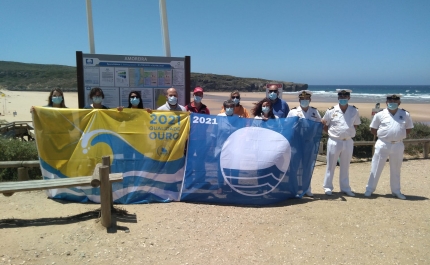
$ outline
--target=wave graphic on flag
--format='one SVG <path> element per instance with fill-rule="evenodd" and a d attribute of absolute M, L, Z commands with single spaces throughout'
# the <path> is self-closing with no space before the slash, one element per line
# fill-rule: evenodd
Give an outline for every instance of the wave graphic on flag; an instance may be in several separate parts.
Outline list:
<path fill-rule="evenodd" d="M 160 141 L 156 143 L 148 137 L 149 132 L 146 126 L 136 127 L 135 123 L 139 120 L 141 124 L 149 123 L 150 118 L 140 114 L 140 112 L 121 113 L 109 111 L 90 112 L 79 110 L 66 110 L 59 114 L 55 111 L 41 108 L 37 110 L 34 118 L 37 125 L 36 132 L 38 148 L 41 152 L 40 159 L 42 174 L 44 179 L 65 178 L 91 175 L 96 163 L 101 162 L 101 157 L 107 155 L 111 157 L 111 173 L 123 173 L 123 181 L 112 185 L 114 202 L 128 204 L 133 203 L 166 202 L 178 200 L 183 177 L 185 161 L 183 154 L 183 145 L 187 137 L 186 134 L 176 141 Z M 49 197 L 59 199 L 82 202 L 100 202 L 100 189 L 89 186 L 58 189 L 51 189 L 47 191 Z M 63 124 L 70 124 L 71 121 L 74 129 L 79 127 L 80 137 Z M 181 117 L 182 124 L 186 127 L 188 116 Z M 76 118 L 65 119 L 63 114 Z M 54 124 L 58 126 L 46 126 L 47 122 Z M 123 117 L 135 117 L 129 121 Z M 120 131 L 114 130 L 120 127 Z"/>

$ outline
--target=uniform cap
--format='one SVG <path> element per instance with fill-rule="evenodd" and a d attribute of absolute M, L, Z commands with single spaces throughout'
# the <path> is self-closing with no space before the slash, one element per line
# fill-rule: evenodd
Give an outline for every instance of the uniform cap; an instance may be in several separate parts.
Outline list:
<path fill-rule="evenodd" d="M 350 95 L 350 93 L 353 91 L 349 89 L 336 89 L 336 91 L 338 94 L 339 95 L 343 94 Z"/>
<path fill-rule="evenodd" d="M 307 96 L 312 96 L 312 92 L 308 90 L 302 90 L 298 92 L 299 94 L 299 98 Z"/>
<path fill-rule="evenodd" d="M 389 99 L 395 100 L 399 100 L 401 98 L 401 94 L 387 94 L 387 100 L 391 100 Z"/>
<path fill-rule="evenodd" d="M 196 87 L 193 92 L 193 93 L 202 92 L 203 94 L 203 88 L 199 87 Z"/>

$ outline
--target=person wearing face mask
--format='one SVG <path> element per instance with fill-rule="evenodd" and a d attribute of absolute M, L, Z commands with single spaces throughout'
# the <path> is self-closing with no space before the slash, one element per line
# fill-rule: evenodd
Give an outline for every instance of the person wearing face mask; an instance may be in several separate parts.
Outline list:
<path fill-rule="evenodd" d="M 267 98 L 265 98 L 256 103 L 254 103 L 255 105 L 251 112 L 254 116 L 254 119 L 260 119 L 264 120 L 280 118 L 274 114 L 273 111 L 271 103 L 271 100 Z"/>
<path fill-rule="evenodd" d="M 128 100 L 129 103 L 127 108 L 134 109 L 145 109 L 148 113 L 152 113 L 152 110 L 149 108 L 144 108 L 143 103 L 143 101 L 141 95 L 139 91 L 132 91 L 129 93 Z M 123 111 L 124 107 L 125 106 L 120 106 L 116 108 L 119 111 Z"/>
<path fill-rule="evenodd" d="M 375 190 L 381 174 L 387 160 L 389 157 L 390 171 L 390 185 L 393 196 L 403 200 L 407 198 L 401 193 L 400 178 L 401 167 L 403 159 L 404 147 L 402 140 L 408 136 L 414 126 L 411 118 L 409 112 L 403 109 L 399 109 L 401 95 L 397 94 L 388 94 L 386 102 L 387 108 L 375 114 L 370 125 L 371 133 L 378 137 L 378 139 L 375 144 L 375 151 L 372 160 L 371 170 L 368 182 L 366 188 L 365 196 L 369 198 Z"/>
<path fill-rule="evenodd" d="M 321 117 L 317 109 L 313 107 L 310 106 L 312 92 L 308 90 L 301 90 L 303 91 L 299 91 L 299 100 L 300 106 L 292 108 L 289 112 L 287 116 L 288 117 L 296 117 L 303 118 L 311 120 L 318 122 L 321 122 Z"/>
<path fill-rule="evenodd" d="M 352 90 L 346 89 L 337 89 L 338 97 L 338 104 L 327 110 L 322 120 L 324 125 L 323 130 L 328 133 L 329 137 L 327 144 L 327 164 L 323 187 L 326 195 L 332 195 L 334 173 L 338 158 L 340 158 L 340 172 L 339 176 L 340 190 L 348 196 L 355 196 L 349 184 L 349 168 L 352 157 L 353 149 L 353 142 L 352 138 L 355 137 L 356 132 L 356 128 L 361 122 L 358 110 L 355 106 L 348 104 Z"/>
<path fill-rule="evenodd" d="M 212 140 L 212 146 L 214 146 L 214 158 L 219 159 L 221 151 L 221 146 L 216 146 L 216 141 L 224 142 L 227 139 L 221 139 L 217 132 L 220 130 L 224 132 L 223 136 L 229 135 L 233 132 L 235 127 L 230 124 L 228 120 L 225 122 L 219 123 L 215 130 L 213 130 L 211 134 Z M 225 112 L 220 113 L 216 116 L 228 116 L 226 117 L 238 116 L 234 112 L 235 104 L 232 99 L 230 99 L 223 102 L 223 108 Z M 218 171 L 217 175 L 218 179 L 218 188 L 216 192 L 218 194 L 223 194 L 223 192 L 226 188 L 224 182 L 224 178 L 222 174 L 220 165 L 218 162 Z M 218 127 L 221 126 L 221 128 Z"/>
<path fill-rule="evenodd" d="M 279 117 L 280 118 L 286 118 L 290 110 L 288 104 L 283 100 L 278 97 L 279 93 L 278 88 L 276 85 L 270 85 L 268 89 L 268 97 L 271 101 L 273 110 L 273 113 Z"/>
<path fill-rule="evenodd" d="M 200 87 L 196 87 L 193 92 L 193 94 L 194 100 L 185 107 L 187 111 L 195 113 L 208 114 L 209 116 L 210 112 L 206 105 L 201 102 L 203 97 L 203 89 Z"/>
<path fill-rule="evenodd" d="M 292 108 L 288 113 L 287 117 L 297 117 L 306 119 L 311 120 L 317 122 L 321 122 L 321 117 L 317 109 L 313 107 L 310 107 L 312 92 L 308 90 L 299 91 L 299 100 L 300 106 Z M 302 160 L 303 168 L 310 168 L 304 163 L 312 162 L 310 159 L 303 158 Z M 309 189 L 304 194 L 312 198 L 314 196 L 311 190 L 311 186 L 309 182 Z M 312 171 L 310 172 L 303 172 L 302 175 L 308 174 L 312 175 Z M 300 179 L 298 185 L 302 185 Z M 302 145 L 310 144 L 306 142 Z M 306 134 L 306 131 L 301 133 Z M 311 148 L 313 146 L 308 146 Z M 309 180 L 311 177 L 309 175 Z M 297 195 L 301 196 L 300 194 Z"/>
<path fill-rule="evenodd" d="M 51 91 L 48 98 L 48 105 L 44 107 L 62 108 L 66 108 L 63 92 L 60 88 L 55 88 L 51 90 Z M 30 112 L 33 112 L 34 110 L 34 106 L 32 106 L 30 110 Z"/>
<path fill-rule="evenodd" d="M 172 87 L 172 88 L 167 89 L 166 93 L 165 91 L 166 100 L 166 104 L 163 105 L 158 108 L 157 110 L 177 111 L 186 111 L 185 107 L 181 106 L 183 105 L 178 104 L 178 94 L 175 88 Z"/>
<path fill-rule="evenodd" d="M 239 91 L 236 90 L 232 92 L 230 98 L 234 103 L 235 105 L 233 113 L 239 117 L 250 118 L 250 115 L 247 109 L 243 107 L 240 103 L 240 95 Z M 224 113 L 225 111 L 224 105 L 223 107 L 220 112 L 220 113 Z"/>
<path fill-rule="evenodd" d="M 190 112 L 202 114 L 210 114 L 210 112 L 206 105 L 201 102 L 203 97 L 203 89 L 200 87 L 196 87 L 193 92 L 194 100 L 185 107 L 186 110 Z M 194 145 L 190 145 L 192 146 L 187 146 L 188 150 L 186 155 L 201 157 L 203 160 L 206 154 L 201 152 L 204 150 Z M 200 173 L 206 175 L 205 163 L 200 162 L 198 163 L 191 163 L 190 165 L 195 171 Z M 206 141 L 206 138 L 204 134 L 194 134 L 190 133 L 189 138 L 194 141 Z"/>
<path fill-rule="evenodd" d="M 102 102 L 104 98 L 104 94 L 102 89 L 98 87 L 93 87 L 95 88 L 92 88 L 89 94 L 89 98 L 92 102 L 92 103 L 84 107 L 84 109 L 108 109 L 110 108 L 102 104 Z"/>

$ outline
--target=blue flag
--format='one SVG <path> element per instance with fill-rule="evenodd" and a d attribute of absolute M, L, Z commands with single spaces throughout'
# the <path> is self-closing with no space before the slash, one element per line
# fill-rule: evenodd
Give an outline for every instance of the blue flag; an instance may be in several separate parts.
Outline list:
<path fill-rule="evenodd" d="M 242 118 L 235 116 L 216 116 L 191 113 L 190 129 L 184 178 L 181 194 L 181 201 L 205 202 L 247 205 L 253 205 L 276 203 L 291 198 L 301 197 L 309 187 L 318 151 L 322 130 L 322 124 L 317 122 L 296 117 L 292 118 L 263 120 Z"/>

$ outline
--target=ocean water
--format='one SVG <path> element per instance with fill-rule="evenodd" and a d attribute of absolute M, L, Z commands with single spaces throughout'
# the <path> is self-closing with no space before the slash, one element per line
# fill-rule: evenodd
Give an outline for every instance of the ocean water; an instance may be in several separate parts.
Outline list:
<path fill-rule="evenodd" d="M 319 98 L 323 100 L 326 98 L 327 100 L 332 99 L 336 100 L 337 98 L 336 89 L 352 89 L 351 99 L 356 98 L 362 102 L 385 102 L 387 94 L 391 93 L 402 94 L 401 101 L 404 103 L 430 103 L 430 85 L 422 85 L 418 86 L 414 85 L 309 85 L 308 89 L 313 92 L 313 98 Z M 283 92 L 286 94 L 292 94 L 297 92 Z"/>

